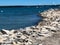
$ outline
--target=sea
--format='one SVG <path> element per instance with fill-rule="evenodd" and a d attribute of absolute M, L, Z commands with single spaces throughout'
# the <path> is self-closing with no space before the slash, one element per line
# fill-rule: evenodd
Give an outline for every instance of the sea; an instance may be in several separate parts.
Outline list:
<path fill-rule="evenodd" d="M 18 29 L 27 27 L 36 25 L 41 21 L 42 21 L 43 18 L 42 17 L 40 14 L 42 12 L 52 8 L 60 8 L 60 5 L 39 5 L 35 6 L 0 6 L 0 30 L 5 29 L 9 30 L 14 29 Z"/>

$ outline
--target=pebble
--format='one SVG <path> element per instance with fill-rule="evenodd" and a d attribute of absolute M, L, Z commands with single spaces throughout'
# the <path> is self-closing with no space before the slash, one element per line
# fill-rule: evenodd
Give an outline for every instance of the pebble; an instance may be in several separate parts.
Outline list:
<path fill-rule="evenodd" d="M 19 38 L 24 39 L 27 37 L 23 35 Z"/>
<path fill-rule="evenodd" d="M 43 44 L 38 44 L 41 45 Z"/>
<path fill-rule="evenodd" d="M 42 28 L 41 33 L 45 34 L 43 33 L 49 33 L 49 31 L 47 30 L 48 29 Z"/>

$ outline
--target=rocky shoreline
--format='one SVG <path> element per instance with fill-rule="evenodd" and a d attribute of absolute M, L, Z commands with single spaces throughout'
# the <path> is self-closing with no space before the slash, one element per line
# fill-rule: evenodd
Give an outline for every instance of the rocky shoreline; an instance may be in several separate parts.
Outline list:
<path fill-rule="evenodd" d="M 11 31 L 3 29 L 0 31 L 0 45 L 55 45 L 59 45 L 60 43 L 54 44 L 49 43 L 51 44 L 45 43 L 47 44 L 45 44 L 44 40 L 45 42 L 46 40 L 47 39 L 55 34 L 55 33 L 60 32 L 60 10 L 58 9 L 50 9 L 46 11 L 45 11 L 39 14 L 43 17 L 43 21 L 38 23 L 38 25 L 36 26 L 27 27 L 23 29 L 21 28 L 18 30 L 9 30 Z"/>

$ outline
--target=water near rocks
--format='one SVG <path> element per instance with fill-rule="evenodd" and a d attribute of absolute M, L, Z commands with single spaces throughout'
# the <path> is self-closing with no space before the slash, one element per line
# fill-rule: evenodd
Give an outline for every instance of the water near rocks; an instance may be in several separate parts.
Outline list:
<path fill-rule="evenodd" d="M 41 13 L 40 12 L 41 16 L 46 17 L 42 19 L 44 20 L 42 21 L 36 26 L 27 27 L 23 29 L 22 28 L 18 30 L 6 30 L 4 29 L 0 31 L 0 44 L 3 45 L 51 45 L 49 44 L 54 45 L 60 45 L 59 41 L 60 43 L 60 20 L 59 22 L 60 18 L 60 9 L 50 9 L 46 11 L 45 11 Z M 45 19 L 46 19 L 46 20 L 45 21 Z"/>
<path fill-rule="evenodd" d="M 35 6 L 0 6 L 0 30 L 3 29 L 18 29 L 30 26 L 37 25 L 39 21 L 40 22 L 42 19 L 42 17 L 37 15 L 39 15 L 39 13 L 40 13 L 44 11 L 44 10 L 48 10 L 50 8 L 59 8 L 59 5 L 54 6 L 56 5 L 52 6 L 54 5 L 48 6 L 50 5 L 46 6 L 37 6 L 39 7 Z"/>
<path fill-rule="evenodd" d="M 37 25 L 37 24 L 41 19 L 40 15 L 39 17 L 38 14 L 38 9 L 35 7 L 0 7 L 0 29 L 17 29 L 27 27 L 33 25 Z"/>

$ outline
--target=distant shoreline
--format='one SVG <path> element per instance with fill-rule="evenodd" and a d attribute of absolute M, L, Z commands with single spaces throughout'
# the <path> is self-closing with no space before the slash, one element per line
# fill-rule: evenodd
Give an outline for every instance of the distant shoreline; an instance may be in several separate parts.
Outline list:
<path fill-rule="evenodd" d="M 0 7 L 31 7 L 42 6 L 60 6 L 60 4 L 55 4 L 57 5 L 0 5 Z"/>

